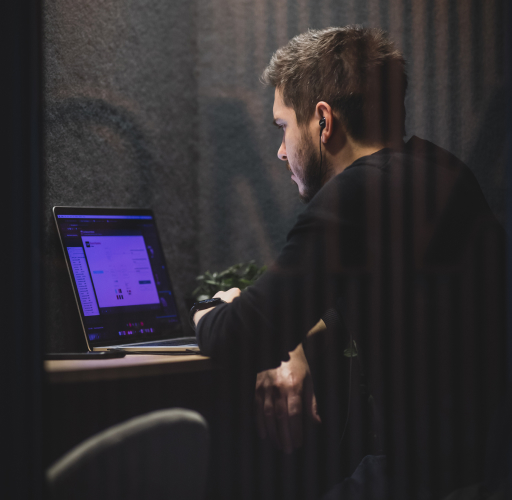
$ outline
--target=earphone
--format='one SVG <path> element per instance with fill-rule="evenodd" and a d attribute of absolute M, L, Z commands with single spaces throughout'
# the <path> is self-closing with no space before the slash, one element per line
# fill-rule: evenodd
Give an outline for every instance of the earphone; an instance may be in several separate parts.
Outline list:
<path fill-rule="evenodd" d="M 326 122 L 325 117 L 322 117 L 319 122 L 320 130 L 319 148 L 320 150 L 320 170 L 322 166 L 322 156 L 321 139 L 323 130 L 325 127 L 326 126 Z"/>
<path fill-rule="evenodd" d="M 322 117 L 320 121 L 319 120 L 320 130 L 320 137 L 322 133 L 322 132 L 326 125 L 326 122 L 325 117 Z"/>

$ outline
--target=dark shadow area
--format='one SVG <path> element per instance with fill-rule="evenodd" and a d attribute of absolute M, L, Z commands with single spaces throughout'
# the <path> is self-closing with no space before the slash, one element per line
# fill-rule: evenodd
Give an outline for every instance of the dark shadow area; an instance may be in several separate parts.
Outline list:
<path fill-rule="evenodd" d="M 483 117 L 481 126 L 472 147 L 469 157 L 468 165 L 477 178 L 488 201 L 500 223 L 505 227 L 506 215 L 506 187 L 503 181 L 505 174 L 504 158 L 506 142 L 506 119 L 504 103 L 507 99 L 507 93 L 505 87 L 500 87 L 491 97 Z"/>
<path fill-rule="evenodd" d="M 273 256 L 279 251 L 275 236 L 266 232 L 274 226 L 276 220 L 284 220 L 284 215 L 278 202 L 279 193 L 275 185 L 262 168 L 261 154 L 252 138 L 255 125 L 243 102 L 233 99 L 217 99 L 206 104 L 204 117 L 207 123 L 209 150 L 211 154 L 208 190 L 218 202 L 208 207 L 202 222 L 211 238 L 210 246 L 214 249 L 223 249 L 223 254 L 218 260 L 218 266 L 227 266 L 237 262 L 239 258 L 234 250 L 236 243 L 235 220 L 246 216 L 246 227 L 251 229 L 243 233 L 243 247 L 256 249 L 266 242 L 261 241 L 262 234 L 267 236 Z M 243 204 L 244 198 L 250 202 L 252 210 Z M 277 167 L 285 169 L 284 164 Z"/>
<path fill-rule="evenodd" d="M 150 150 L 151 146 L 145 138 L 143 130 L 132 113 L 103 101 L 76 97 L 48 107 L 46 117 L 46 151 L 50 156 L 47 160 L 47 190 L 46 199 L 51 199 L 53 203 L 77 206 L 122 206 L 145 207 L 151 206 L 154 199 L 154 172 L 157 166 Z M 45 271 L 45 307 L 51 328 L 46 339 L 46 352 L 83 352 L 87 348 L 61 246 L 51 212 L 45 214 L 47 232 L 44 239 Z M 112 172 L 108 173 L 109 157 L 113 155 L 123 154 L 126 159 L 125 163 L 117 161 L 112 164 Z"/>

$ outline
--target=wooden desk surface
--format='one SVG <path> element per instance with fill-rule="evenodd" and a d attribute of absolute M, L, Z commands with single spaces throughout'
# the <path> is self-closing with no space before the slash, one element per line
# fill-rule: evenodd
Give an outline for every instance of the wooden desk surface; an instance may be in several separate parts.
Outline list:
<path fill-rule="evenodd" d="M 211 358 L 199 355 L 128 355 L 123 358 L 100 360 L 46 360 L 44 365 L 49 383 L 72 383 L 119 379 L 180 373 L 204 371 L 214 368 Z"/>

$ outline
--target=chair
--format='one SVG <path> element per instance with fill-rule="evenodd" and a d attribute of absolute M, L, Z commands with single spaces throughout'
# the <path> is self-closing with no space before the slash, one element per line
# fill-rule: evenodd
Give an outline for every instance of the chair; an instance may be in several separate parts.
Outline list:
<path fill-rule="evenodd" d="M 46 475 L 51 500 L 89 499 L 100 500 L 131 499 L 172 500 L 184 499 L 191 500 L 202 499 L 204 495 L 207 472 L 209 441 L 207 423 L 197 412 L 176 408 L 149 413 L 114 426 L 88 439 L 74 448 L 49 468 Z"/>

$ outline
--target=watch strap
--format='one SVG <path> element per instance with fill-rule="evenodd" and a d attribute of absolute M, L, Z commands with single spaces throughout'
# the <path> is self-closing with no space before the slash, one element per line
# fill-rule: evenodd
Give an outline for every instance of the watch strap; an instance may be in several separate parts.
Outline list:
<path fill-rule="evenodd" d="M 223 303 L 227 303 L 225 301 L 217 297 L 212 298 L 201 301 L 194 303 L 189 313 L 189 318 L 190 324 L 193 330 L 196 331 L 196 326 L 193 320 L 194 315 L 198 311 L 214 307 Z"/>

